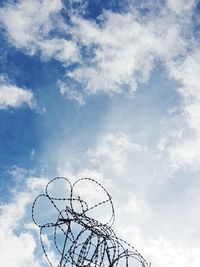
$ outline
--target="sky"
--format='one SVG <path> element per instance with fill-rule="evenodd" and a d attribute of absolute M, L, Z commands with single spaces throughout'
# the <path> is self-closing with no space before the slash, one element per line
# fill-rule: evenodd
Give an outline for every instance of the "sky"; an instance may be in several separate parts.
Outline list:
<path fill-rule="evenodd" d="M 54 177 L 63 176 L 75 181 L 79 177 L 90 177 L 100 182 L 112 195 L 115 208 L 116 218 L 114 228 L 118 235 L 136 247 L 153 267 L 200 267 L 200 178 L 200 2 L 196 0 L 107 0 L 0 0 L 0 199 L 0 261 L 3 266 L 12 267 L 47 267 L 48 265 L 42 254 L 37 228 L 33 224 L 31 216 L 31 206 L 35 197 L 44 190 L 46 183 Z"/>

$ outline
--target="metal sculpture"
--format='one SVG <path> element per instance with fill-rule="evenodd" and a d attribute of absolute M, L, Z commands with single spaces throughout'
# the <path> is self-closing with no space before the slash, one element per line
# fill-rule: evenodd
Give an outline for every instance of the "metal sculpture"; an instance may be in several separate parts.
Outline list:
<path fill-rule="evenodd" d="M 90 178 L 82 178 L 71 184 L 69 180 L 63 177 L 57 177 L 50 181 L 46 186 L 45 193 L 38 196 L 35 200 L 32 207 L 32 217 L 34 222 L 40 229 L 40 239 L 42 248 L 45 256 L 51 267 L 63 267 L 67 266 L 76 267 L 115 267 L 120 266 L 133 267 L 145 267 L 150 266 L 137 250 L 127 242 L 117 237 L 112 228 L 115 217 L 114 208 L 111 197 L 104 187 L 96 181 Z M 53 244 L 54 257 L 48 256 L 49 244 Z M 50 221 L 46 222 L 38 222 L 43 219 L 47 220 L 47 216 Z M 104 221 L 110 213 L 110 217 L 107 222 Z M 64 197 L 59 197 L 62 191 Z M 43 208 L 39 209 L 42 204 Z M 98 215 L 101 219 L 97 219 Z M 88 183 L 90 188 L 88 190 Z M 102 208 L 100 212 L 99 208 Z"/>

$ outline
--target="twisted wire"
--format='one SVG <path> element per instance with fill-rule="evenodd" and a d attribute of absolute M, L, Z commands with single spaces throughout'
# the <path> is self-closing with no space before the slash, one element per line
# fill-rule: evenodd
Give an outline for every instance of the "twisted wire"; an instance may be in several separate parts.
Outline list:
<path fill-rule="evenodd" d="M 67 178 L 61 177 L 56 177 L 47 184 L 45 190 L 45 194 L 40 194 L 34 201 L 32 207 L 32 218 L 34 222 L 40 229 L 40 242 L 45 256 L 48 262 L 51 267 L 63 267 L 67 266 L 76 267 L 119 267 L 123 266 L 127 267 L 132 266 L 137 266 L 146 267 L 150 266 L 137 250 L 127 242 L 117 236 L 112 228 L 115 218 L 115 214 L 111 196 L 101 184 L 93 179 L 89 178 L 84 178 L 78 179 L 73 185 Z M 86 181 L 94 184 L 100 188 L 105 193 L 106 197 L 105 199 L 90 206 L 88 202 L 75 194 L 75 187 L 81 182 L 86 182 Z M 53 221 L 40 224 L 36 218 L 37 212 L 35 207 L 39 205 L 38 203 L 40 198 L 44 198 L 49 201 L 52 210 L 53 210 L 57 213 L 57 217 L 53 219 Z M 99 207 L 108 203 L 110 204 L 111 215 L 109 221 L 103 223 L 91 217 L 88 213 L 88 211 L 94 211 Z M 66 182 L 68 186 L 68 195 L 63 198 L 53 196 L 49 191 L 49 186 L 60 180 Z M 49 249 L 45 238 L 47 229 L 51 230 L 49 235 L 53 236 L 52 241 L 54 245 L 54 253 L 57 252 L 58 258 L 58 263 L 54 262 L 49 255 Z M 62 210 L 58 204 L 63 202 L 67 205 Z M 80 210 L 76 211 L 76 205 L 80 203 Z M 42 211 L 48 213 L 49 211 Z"/>

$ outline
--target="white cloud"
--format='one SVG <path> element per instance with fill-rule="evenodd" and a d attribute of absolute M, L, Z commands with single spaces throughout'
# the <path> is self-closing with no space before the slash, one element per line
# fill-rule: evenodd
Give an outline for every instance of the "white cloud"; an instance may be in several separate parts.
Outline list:
<path fill-rule="evenodd" d="M 1 19 L 5 26 L 9 35 L 9 38 L 15 43 L 16 47 L 21 48 L 29 48 L 34 51 L 34 45 L 36 40 L 37 40 L 36 36 L 46 36 L 53 27 L 52 22 L 50 16 L 59 11 L 62 7 L 61 0 L 55 0 L 51 1 L 47 0 L 42 2 L 40 1 L 19 1 L 18 3 L 5 5 L 1 10 Z"/>
<path fill-rule="evenodd" d="M 64 4 L 59 0 L 30 1 L 20 1 L 14 4 L 7 3 L 0 11 L 2 22 L 7 32 L 8 38 L 12 44 L 30 54 L 40 53 L 44 60 L 55 59 L 65 64 L 79 61 L 80 65 L 71 71 L 66 73 L 69 77 L 79 84 L 83 91 L 77 90 L 75 86 L 72 88 L 62 81 L 58 84 L 60 92 L 68 99 L 77 101 L 81 105 L 85 104 L 85 96 L 103 92 L 107 94 L 122 93 L 133 95 L 139 84 L 147 82 L 153 70 L 156 61 L 161 60 L 168 71 L 171 78 L 180 83 L 181 87 L 178 91 L 183 100 L 183 114 L 182 119 L 186 121 L 189 127 L 195 131 L 195 138 L 183 139 L 178 140 L 176 146 L 173 138 L 173 145 L 166 145 L 166 149 L 171 156 L 173 165 L 190 164 L 200 165 L 200 156 L 196 144 L 200 141 L 199 132 L 200 124 L 198 91 L 199 77 L 199 53 L 198 49 L 187 55 L 188 48 L 191 44 L 185 37 L 191 22 L 192 10 L 195 3 L 191 1 L 178 0 L 174 1 L 168 0 L 157 16 L 150 16 L 147 20 L 131 9 L 126 13 L 104 12 L 100 18 L 101 23 L 97 24 L 93 21 L 89 21 L 77 16 L 72 16 L 73 26 L 65 24 L 60 14 Z M 29 91 L 7 83 L 0 87 L 0 108 L 4 109 L 10 106 L 17 107 L 24 103 L 33 107 L 33 94 Z M 67 40 L 63 38 L 51 37 L 51 31 L 72 34 L 74 40 Z M 81 60 L 79 47 L 83 45 L 92 53 L 87 60 L 83 55 Z M 184 56 L 185 60 L 181 61 L 179 56 Z"/>
<path fill-rule="evenodd" d="M 198 50 L 194 51 L 190 54 L 188 54 L 182 62 L 172 65 L 170 69 L 170 73 L 173 77 L 175 79 L 180 82 L 180 85 L 179 92 L 183 99 L 183 109 L 188 125 L 192 128 L 198 131 L 200 131 L 200 125 L 198 107 L 200 103 L 200 85 L 199 87 L 200 77 L 199 78 L 200 68 L 199 64 L 200 56 L 200 51 L 197 49 Z"/>
<path fill-rule="evenodd" d="M 184 47 L 184 42 L 181 36 L 181 28 L 174 17 L 170 12 L 162 14 L 161 16 L 151 18 L 147 21 L 143 20 L 133 12 L 123 14 L 119 14 L 106 11 L 102 17 L 102 25 L 100 26 L 93 22 L 75 17 L 73 18 L 74 26 L 71 30 L 72 34 L 81 43 L 92 49 L 91 50 L 92 55 L 89 63 L 84 63 L 79 67 L 72 71 L 66 74 L 84 86 L 86 94 L 95 94 L 102 92 L 109 94 L 126 92 L 127 93 L 133 94 L 137 88 L 139 83 L 143 83 L 147 82 L 154 67 L 154 62 L 159 59 L 164 61 L 168 61 L 178 54 L 180 54 Z"/>
<path fill-rule="evenodd" d="M 72 100 L 77 101 L 80 105 L 84 105 L 85 103 L 84 97 L 83 97 L 82 93 L 77 91 L 72 88 L 69 87 L 66 83 L 59 81 L 58 84 L 59 90 L 62 95 L 66 96 L 66 98 Z"/>
<path fill-rule="evenodd" d="M 11 267 L 16 266 L 23 267 L 27 266 L 34 267 L 44 266 L 41 259 L 39 259 L 35 253 L 37 246 L 33 232 L 25 228 L 25 222 L 30 219 L 27 215 L 29 216 L 29 211 L 27 214 L 27 208 L 30 209 L 30 205 L 33 200 L 34 196 L 41 191 L 41 186 L 44 185 L 44 180 L 36 178 L 32 178 L 27 181 L 27 186 L 24 186 L 24 190 L 16 191 L 12 193 L 12 199 L 9 203 L 5 204 L 1 203 L 0 208 L 0 222 L 1 226 L 0 231 L 0 237 L 2 241 L 0 245 L 0 250 L 1 252 L 0 257 L 1 265 Z"/>
<path fill-rule="evenodd" d="M 8 37 L 11 43 L 16 47 L 23 50 L 27 53 L 33 55 L 39 51 L 44 59 L 49 59 L 53 58 L 63 63 L 67 64 L 78 60 L 79 56 L 78 50 L 76 46 L 72 41 L 61 38 L 54 38 L 50 36 L 50 32 L 56 29 L 56 31 L 66 31 L 66 26 L 63 22 L 60 16 L 58 16 L 59 11 L 63 8 L 63 3 L 59 0 L 47 0 L 43 1 L 35 0 L 36 1 L 28 0 L 23 0 L 13 4 L 8 3 L 0 9 L 0 13 L 1 21 L 5 28 L 7 32 Z"/>
<path fill-rule="evenodd" d="M 38 46 L 42 53 L 42 56 L 46 59 L 54 58 L 61 62 L 65 63 L 69 63 L 71 61 L 78 61 L 78 54 L 76 46 L 72 41 L 68 41 L 64 39 L 53 38 L 55 39 L 48 40 L 44 40 L 40 42 L 38 42 Z"/>
<path fill-rule="evenodd" d="M 23 168 L 21 168 L 17 166 L 14 165 L 14 167 L 13 165 L 9 172 L 12 177 L 14 178 L 16 183 L 18 184 L 18 183 L 20 184 L 24 179 L 24 177 L 28 177 L 30 175 L 30 171 Z"/>
<path fill-rule="evenodd" d="M 182 14 L 188 12 L 190 12 L 195 2 L 194 0 L 189 1 L 185 0 L 168 0 L 167 3 L 167 7 L 172 10 L 176 13 L 178 14 Z"/>
<path fill-rule="evenodd" d="M 87 151 L 91 163 L 98 168 L 113 170 L 113 172 L 118 174 L 119 175 L 123 174 L 125 171 L 126 165 L 127 153 L 131 151 L 136 151 L 134 152 L 139 153 L 147 151 L 147 149 L 145 146 L 132 142 L 129 137 L 125 134 L 124 133 L 120 133 L 116 134 L 109 133 L 105 135 L 101 137 L 101 139 L 97 145 L 97 147 L 91 150 L 91 149 Z"/>
<path fill-rule="evenodd" d="M 154 66 L 154 62 L 159 58 L 167 61 L 178 54 L 182 51 L 184 44 L 180 34 L 181 30 L 179 25 L 173 12 L 162 12 L 160 16 L 156 17 L 152 17 L 147 21 L 140 19 L 142 18 L 131 9 L 129 13 L 119 14 L 106 11 L 101 17 L 101 26 L 95 23 L 72 15 L 73 26 L 65 24 L 60 14 L 63 7 L 62 1 L 58 0 L 30 1 L 21 1 L 15 4 L 6 4 L 1 10 L 1 20 L 6 30 L 11 43 L 18 48 L 24 50 L 30 54 L 41 53 L 43 59 L 49 60 L 53 58 L 67 65 L 69 62 L 78 62 L 82 64 L 66 74 L 78 82 L 84 90 L 86 95 L 95 94 L 102 92 L 109 94 L 125 92 L 132 95 L 137 88 L 138 84 L 147 82 Z M 62 38 L 54 37 L 50 37 L 53 30 L 65 34 L 72 33 L 72 40 L 66 40 Z M 81 59 L 79 47 L 84 46 L 92 53 L 90 61 L 87 60 L 83 54 Z"/>
<path fill-rule="evenodd" d="M 183 246 L 179 243 L 168 240 L 166 240 L 161 237 L 157 238 L 159 239 L 150 240 L 150 241 L 147 246 L 146 246 L 152 261 L 152 266 L 159 267 L 175 267 L 179 266 L 184 267 L 190 266 L 195 267 L 199 266 L 200 263 L 199 256 L 198 256 L 200 252 L 199 248 L 188 248 L 184 246 Z"/>
<path fill-rule="evenodd" d="M 76 28 L 73 33 L 84 44 L 88 46 L 95 45 L 98 47 L 94 50 L 95 55 L 92 59 L 91 66 L 83 66 L 76 69 L 68 75 L 77 81 L 84 84 L 87 94 L 95 94 L 101 91 L 110 94 L 123 92 L 123 86 L 128 87 L 128 91 L 134 92 L 136 89 L 138 80 L 143 81 L 147 80 L 152 67 L 154 58 L 152 49 L 156 42 L 155 35 L 137 22 L 133 15 L 129 14 L 124 15 L 109 13 L 105 15 L 107 20 L 105 25 L 102 29 L 93 23 L 79 19 L 74 19 L 74 23 L 76 24 Z M 136 78 L 137 72 L 140 77 Z M 142 40 L 138 36 L 143 36 Z M 114 31 L 116 35 L 112 35 Z M 142 67 L 143 71 L 140 71 Z"/>
<path fill-rule="evenodd" d="M 6 109 L 10 107 L 16 108 L 24 104 L 28 105 L 30 108 L 34 108 L 35 106 L 35 102 L 33 94 L 30 90 L 25 89 L 18 87 L 15 85 L 9 83 L 9 81 L 6 81 L 4 77 L 2 76 L 1 75 L 0 84 L 0 109 Z"/>
<path fill-rule="evenodd" d="M 142 234 L 139 228 L 129 225 L 135 220 L 128 216 L 123 220 L 127 220 L 124 227 L 120 227 L 116 230 L 123 235 L 123 239 L 127 240 L 137 248 L 142 254 L 148 262 L 151 262 L 151 266 L 158 267 L 175 267 L 179 266 L 184 267 L 190 266 L 194 267 L 198 267 L 200 263 L 199 255 L 200 251 L 199 247 L 190 247 L 184 244 L 184 245 L 179 242 L 172 240 L 166 239 L 161 236 L 158 236 L 153 238 L 149 238 Z"/>
<path fill-rule="evenodd" d="M 184 59 L 180 61 L 174 62 L 172 64 L 168 65 L 168 69 L 171 76 L 172 77 L 179 82 L 179 86 L 178 91 L 182 99 L 181 114 L 179 114 L 179 120 L 183 120 L 184 124 L 181 128 L 175 130 L 173 129 L 170 137 L 165 140 L 170 143 L 164 148 L 169 152 L 172 162 L 176 167 L 184 166 L 199 167 L 200 163 L 200 151 L 199 153 L 200 142 L 200 80 L 199 76 L 200 70 L 199 62 L 200 58 L 200 51 L 196 48 L 191 54 L 186 55 Z M 182 134 L 176 135 L 172 133 L 178 132 Z"/>

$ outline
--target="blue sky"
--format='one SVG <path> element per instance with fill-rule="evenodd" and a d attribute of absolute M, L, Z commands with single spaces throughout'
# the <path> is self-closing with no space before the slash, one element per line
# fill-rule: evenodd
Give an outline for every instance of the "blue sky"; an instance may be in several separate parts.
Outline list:
<path fill-rule="evenodd" d="M 30 218 L 30 206 L 35 196 L 42 191 L 47 180 L 60 175 L 74 180 L 81 177 L 91 177 L 102 183 L 111 193 L 116 209 L 116 219 L 115 228 L 118 234 L 129 241 L 156 267 L 198 267 L 200 263 L 199 241 L 200 203 L 199 193 L 200 187 L 200 87 L 199 2 L 194 0 L 152 0 L 148 1 L 126 0 L 122 1 L 78 0 L 63 1 L 59 0 L 26 0 L 14 1 L 0 1 L 0 121 L 0 221 L 1 225 L 0 236 L 6 243 L 0 245 L 1 261 L 7 267 L 20 266 L 42 267 L 47 265 L 41 254 L 37 233 Z M 8 253 L 6 248 L 12 244 L 13 248 L 12 253 Z"/>

